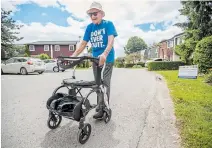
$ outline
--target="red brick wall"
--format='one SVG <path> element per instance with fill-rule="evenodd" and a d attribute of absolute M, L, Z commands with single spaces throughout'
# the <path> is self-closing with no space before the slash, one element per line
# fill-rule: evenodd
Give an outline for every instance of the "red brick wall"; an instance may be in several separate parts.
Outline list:
<path fill-rule="evenodd" d="M 165 58 L 167 54 L 167 44 L 165 40 L 164 42 L 162 42 L 159 48 L 159 58 Z"/>
<path fill-rule="evenodd" d="M 167 48 L 167 42 L 165 41 L 163 42 L 162 42 L 160 47 L 159 48 L 159 58 L 168 59 L 166 60 L 171 60 L 172 62 L 173 53 L 173 49 L 171 48 Z"/>

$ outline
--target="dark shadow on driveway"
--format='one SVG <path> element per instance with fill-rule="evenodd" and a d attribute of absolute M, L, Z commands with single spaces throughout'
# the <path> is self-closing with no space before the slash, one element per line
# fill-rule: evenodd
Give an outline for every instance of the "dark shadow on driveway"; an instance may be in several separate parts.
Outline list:
<path fill-rule="evenodd" d="M 61 127 L 61 126 L 54 130 L 50 130 L 45 136 L 43 141 L 40 145 L 40 147 L 45 148 L 73 148 L 77 147 L 84 148 L 91 148 L 110 147 L 114 147 L 118 145 L 120 141 L 113 138 L 113 131 L 114 133 L 116 127 L 114 122 L 112 120 L 107 124 L 106 125 L 104 121 L 95 121 L 92 119 L 88 119 L 91 121 L 87 121 L 91 124 L 92 128 L 91 134 L 87 142 L 83 145 L 79 143 L 77 139 L 78 129 L 78 122 L 72 121 L 69 123 Z"/>

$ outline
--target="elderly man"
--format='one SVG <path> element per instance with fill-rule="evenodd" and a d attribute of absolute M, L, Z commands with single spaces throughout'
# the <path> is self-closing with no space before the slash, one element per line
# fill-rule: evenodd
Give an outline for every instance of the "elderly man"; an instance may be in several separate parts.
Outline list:
<path fill-rule="evenodd" d="M 113 47 L 114 41 L 114 39 L 117 35 L 116 29 L 111 21 L 105 20 L 102 18 L 105 16 L 105 12 L 104 12 L 100 3 L 94 2 L 91 5 L 89 10 L 87 10 L 87 14 L 89 15 L 92 22 L 87 26 L 83 39 L 80 46 L 73 54 L 73 56 L 78 56 L 85 48 L 88 42 L 90 41 L 92 48 L 92 53 L 93 57 L 98 57 L 100 58 L 99 65 L 101 66 L 105 64 L 105 66 L 103 74 L 103 79 L 104 84 L 106 87 L 106 93 L 109 100 L 110 94 L 110 84 L 112 73 L 114 63 L 115 55 L 114 57 L 115 52 Z M 101 97 L 97 97 L 98 104 L 96 109 L 97 113 L 92 117 L 96 119 L 102 118 L 103 114 L 103 103 L 104 103 Z M 96 79 L 97 68 L 93 65 L 93 71 L 95 79 Z"/>

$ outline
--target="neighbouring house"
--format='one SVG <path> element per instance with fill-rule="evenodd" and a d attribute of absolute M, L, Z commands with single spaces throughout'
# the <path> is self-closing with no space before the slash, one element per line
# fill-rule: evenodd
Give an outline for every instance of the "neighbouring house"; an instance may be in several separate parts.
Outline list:
<path fill-rule="evenodd" d="M 169 47 L 168 49 L 168 43 L 167 45 L 168 40 L 163 40 L 158 44 L 160 44 L 158 48 L 158 58 L 166 59 L 167 60 L 171 60 L 172 58 L 172 50 L 171 52 Z"/>
<path fill-rule="evenodd" d="M 153 59 L 158 57 L 158 53 L 157 46 L 155 45 L 153 45 L 149 47 L 148 52 L 148 57 L 149 59 Z"/>
<path fill-rule="evenodd" d="M 35 56 L 43 53 L 47 54 L 52 58 L 57 58 L 59 56 L 71 56 L 76 49 L 79 41 L 39 41 L 35 42 L 25 44 L 28 45 L 31 56 Z"/>
<path fill-rule="evenodd" d="M 176 46 L 181 44 L 182 42 L 183 44 L 183 39 L 184 33 L 179 33 L 181 34 L 178 34 L 169 39 L 163 40 L 160 42 L 160 45 L 158 49 L 158 58 L 161 58 L 172 61 L 179 61 L 180 59 L 178 55 L 174 52 Z"/>

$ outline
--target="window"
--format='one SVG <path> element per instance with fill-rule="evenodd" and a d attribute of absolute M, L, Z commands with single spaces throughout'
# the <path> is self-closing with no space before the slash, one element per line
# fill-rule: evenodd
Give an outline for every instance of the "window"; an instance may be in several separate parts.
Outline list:
<path fill-rule="evenodd" d="M 74 45 L 69 45 L 69 51 L 74 51 Z"/>
<path fill-rule="evenodd" d="M 60 51 L 60 45 L 55 45 L 55 51 Z"/>
<path fill-rule="evenodd" d="M 15 61 L 15 59 L 13 58 L 9 59 L 4 63 L 8 64 L 16 62 Z"/>
<path fill-rule="evenodd" d="M 29 50 L 31 51 L 35 51 L 35 49 L 34 45 L 29 45 Z"/>
<path fill-rule="evenodd" d="M 44 45 L 44 51 L 49 51 L 49 45 Z"/>

